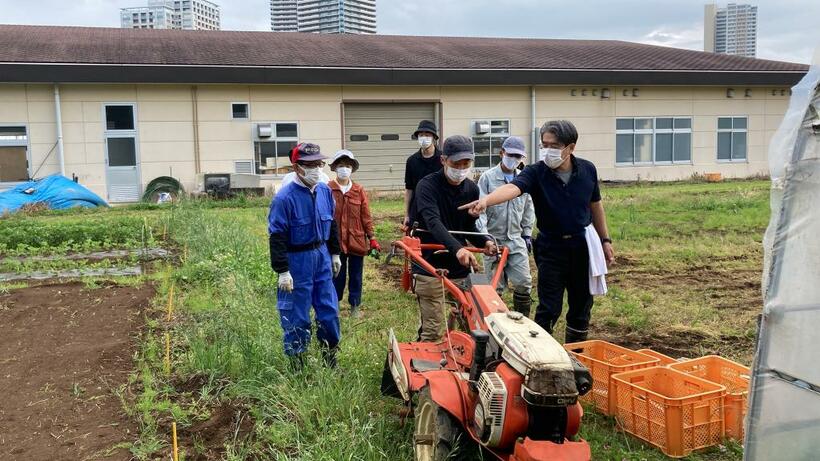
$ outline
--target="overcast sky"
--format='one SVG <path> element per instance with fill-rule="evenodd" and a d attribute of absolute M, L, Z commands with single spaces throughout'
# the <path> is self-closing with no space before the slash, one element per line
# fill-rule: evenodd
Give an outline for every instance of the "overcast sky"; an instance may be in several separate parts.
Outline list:
<path fill-rule="evenodd" d="M 378 33 L 383 34 L 600 39 L 614 39 L 703 50 L 703 1 L 690 0 L 378 0 Z M 810 63 L 815 49 L 820 47 L 820 0 L 760 0 L 752 3 L 758 5 L 758 58 Z M 0 23 L 19 24 L 75 25 L 119 27 L 119 8 L 146 4 L 148 0 L 0 0 Z M 269 2 L 265 0 L 215 0 L 221 5 L 223 30 L 270 30 Z"/>

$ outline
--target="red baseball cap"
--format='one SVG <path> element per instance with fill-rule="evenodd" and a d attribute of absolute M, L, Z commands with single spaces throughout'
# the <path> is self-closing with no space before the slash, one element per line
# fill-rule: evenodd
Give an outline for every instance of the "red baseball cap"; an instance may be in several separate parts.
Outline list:
<path fill-rule="evenodd" d="M 327 159 L 327 157 L 322 154 L 318 145 L 311 143 L 299 143 L 290 151 L 290 160 L 292 164 L 294 164 L 300 161 L 314 161 Z"/>

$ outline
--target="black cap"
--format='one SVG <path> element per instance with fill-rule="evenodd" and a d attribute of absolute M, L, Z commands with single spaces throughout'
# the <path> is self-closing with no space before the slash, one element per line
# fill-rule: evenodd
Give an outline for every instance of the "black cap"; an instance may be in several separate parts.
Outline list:
<path fill-rule="evenodd" d="M 417 139 L 420 132 L 428 132 L 433 133 L 435 139 L 438 140 L 439 138 L 437 131 L 437 128 L 434 122 L 427 120 L 422 120 L 419 124 L 417 130 L 412 134 L 412 139 Z"/>
<path fill-rule="evenodd" d="M 466 136 L 458 135 L 447 137 L 445 140 L 442 147 L 442 155 L 448 158 L 448 160 L 457 161 L 465 159 L 474 160 L 475 156 L 472 140 Z"/>

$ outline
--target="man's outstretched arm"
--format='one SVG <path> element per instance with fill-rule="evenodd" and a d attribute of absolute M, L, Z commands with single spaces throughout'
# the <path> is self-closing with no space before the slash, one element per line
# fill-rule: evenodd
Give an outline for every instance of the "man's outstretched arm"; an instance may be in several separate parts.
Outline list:
<path fill-rule="evenodd" d="M 467 210 L 473 217 L 479 217 L 488 207 L 509 201 L 523 194 L 520 188 L 513 184 L 506 184 L 497 188 L 490 194 L 480 198 L 477 200 L 461 206 L 458 210 Z"/>

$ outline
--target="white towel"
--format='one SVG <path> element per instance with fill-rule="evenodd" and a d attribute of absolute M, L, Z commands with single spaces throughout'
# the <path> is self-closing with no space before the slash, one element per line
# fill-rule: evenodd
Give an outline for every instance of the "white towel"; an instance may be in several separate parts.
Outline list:
<path fill-rule="evenodd" d="M 585 236 L 590 260 L 589 269 L 589 287 L 590 293 L 594 296 L 606 295 L 607 291 L 605 276 L 608 272 L 604 253 L 600 238 L 592 223 L 586 229 Z"/>

